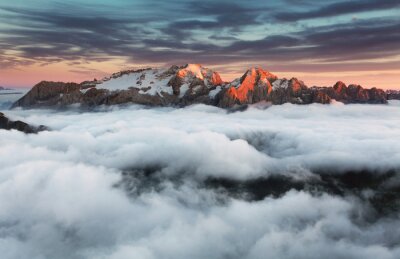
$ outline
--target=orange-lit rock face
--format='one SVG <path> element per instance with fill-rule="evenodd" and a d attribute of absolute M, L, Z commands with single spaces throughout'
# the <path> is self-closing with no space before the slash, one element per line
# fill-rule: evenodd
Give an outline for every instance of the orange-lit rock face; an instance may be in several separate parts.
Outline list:
<path fill-rule="evenodd" d="M 169 81 L 167 85 L 172 87 L 174 95 L 182 95 L 181 97 L 186 94 L 189 96 L 193 96 L 199 93 L 204 92 L 210 91 L 211 88 L 224 84 L 219 75 L 219 74 L 198 64 L 189 64 L 180 67 L 176 66 L 173 66 L 169 69 L 167 74 L 173 75 Z M 183 89 L 181 92 L 181 88 Z"/>
<path fill-rule="evenodd" d="M 204 71 L 205 69 L 199 64 L 188 64 L 182 68 L 177 72 L 177 76 L 181 78 L 192 77 L 196 77 L 202 80 L 204 79 L 204 76 L 206 76 L 206 71 Z"/>
<path fill-rule="evenodd" d="M 216 86 L 218 85 L 222 85 L 223 83 L 223 82 L 219 74 L 215 72 L 213 72 L 211 80 L 212 85 Z"/>
<path fill-rule="evenodd" d="M 297 92 L 301 90 L 302 89 L 302 85 L 303 85 L 298 79 L 294 78 L 293 77 L 290 81 L 290 86 L 291 84 L 292 90 L 293 92 Z"/>
<path fill-rule="evenodd" d="M 338 81 L 333 87 L 337 93 L 344 93 L 346 91 L 347 87 L 342 81 Z"/>
<path fill-rule="evenodd" d="M 253 68 L 248 70 L 245 75 L 241 78 L 239 86 L 231 86 L 227 92 L 230 97 L 239 100 L 242 104 L 247 100 L 250 92 L 254 92 L 256 86 L 260 87 L 265 87 L 268 94 L 272 91 L 272 87 L 269 80 L 274 80 L 278 78 L 270 73 L 259 68 Z"/>
<path fill-rule="evenodd" d="M 199 64 L 188 64 L 182 68 L 177 72 L 176 76 L 184 80 L 186 78 L 193 78 L 193 77 L 197 78 L 201 80 L 207 80 L 207 82 L 214 86 L 221 85 L 223 82 L 219 74 L 209 69 L 203 67 Z"/>

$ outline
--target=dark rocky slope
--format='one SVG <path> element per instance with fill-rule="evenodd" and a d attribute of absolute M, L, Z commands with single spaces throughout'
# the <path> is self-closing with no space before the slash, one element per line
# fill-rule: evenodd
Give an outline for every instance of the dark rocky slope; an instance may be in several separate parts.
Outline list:
<path fill-rule="evenodd" d="M 18 121 L 13 121 L 8 118 L 2 113 L 0 111 L 0 129 L 9 130 L 15 129 L 16 130 L 26 133 L 37 133 L 41 131 L 48 130 L 48 128 L 42 125 L 38 126 L 38 127 L 30 125 L 24 122 L 17 120 Z"/>
<path fill-rule="evenodd" d="M 387 99 L 390 100 L 400 100 L 400 90 L 388 90 L 386 91 L 387 97 Z"/>

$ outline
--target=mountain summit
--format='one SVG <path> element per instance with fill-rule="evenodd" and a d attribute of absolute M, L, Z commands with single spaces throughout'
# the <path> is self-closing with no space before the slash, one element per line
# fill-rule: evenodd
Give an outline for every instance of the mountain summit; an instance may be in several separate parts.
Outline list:
<path fill-rule="evenodd" d="M 277 80 L 277 76 L 274 75 L 269 72 L 264 70 L 260 68 L 251 68 L 239 79 L 233 80 L 229 85 L 226 91 L 223 95 L 220 101 L 220 105 L 224 107 L 228 107 L 237 104 L 241 104 L 254 103 L 269 99 L 268 96 L 272 91 L 272 87 L 271 83 Z"/>
<path fill-rule="evenodd" d="M 87 81 L 80 83 L 47 82 L 43 81 L 36 85 L 21 99 L 14 103 L 13 107 L 23 107 L 27 108 L 40 107 L 63 107 L 73 104 L 79 104 L 84 107 L 130 103 L 157 106 L 183 106 L 198 103 L 207 104 L 227 108 L 237 105 L 243 105 L 266 101 L 276 104 L 291 103 L 298 104 L 321 103 L 330 103 L 332 99 L 346 103 L 387 103 L 386 94 L 383 90 L 375 88 L 365 89 L 358 85 L 351 85 L 347 86 L 342 82 L 338 82 L 332 87 L 307 87 L 304 82 L 295 78 L 288 79 L 279 77 L 267 71 L 257 67 L 247 70 L 243 76 L 230 82 L 224 82 L 218 73 L 199 64 L 187 64 L 182 66 L 172 66 L 168 68 L 151 68 L 122 71 L 114 74 L 101 80 Z"/>

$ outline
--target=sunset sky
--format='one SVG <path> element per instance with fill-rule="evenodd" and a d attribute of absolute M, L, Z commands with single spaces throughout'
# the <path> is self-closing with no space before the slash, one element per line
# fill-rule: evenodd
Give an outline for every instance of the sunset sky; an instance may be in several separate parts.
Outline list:
<path fill-rule="evenodd" d="M 297 77 L 309 85 L 332 85 L 340 79 L 348 84 L 357 83 L 367 87 L 372 87 L 400 89 L 400 0 L 326 0 L 317 2 L 313 0 L 248 1 L 224 0 L 219 1 L 177 0 L 21 0 L 0 0 L 0 85 L 10 87 L 29 87 L 42 80 L 81 81 L 105 76 L 111 73 L 130 68 L 165 66 L 175 64 L 200 63 L 219 72 L 225 81 L 242 75 L 248 67 L 259 66 L 276 74 L 280 77 Z"/>

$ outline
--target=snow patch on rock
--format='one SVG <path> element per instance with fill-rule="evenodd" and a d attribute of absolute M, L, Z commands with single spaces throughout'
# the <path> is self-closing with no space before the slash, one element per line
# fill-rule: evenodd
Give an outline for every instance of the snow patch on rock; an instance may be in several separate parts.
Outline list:
<path fill-rule="evenodd" d="M 287 89 L 289 86 L 289 80 L 285 79 L 279 79 L 275 80 L 272 84 L 272 89 L 275 90 L 279 88 Z"/>
<path fill-rule="evenodd" d="M 215 89 L 211 90 L 210 89 L 209 96 L 210 97 L 214 99 L 218 93 L 222 90 L 222 86 L 217 86 Z"/>
<path fill-rule="evenodd" d="M 165 93 L 172 94 L 172 88 L 168 85 L 168 81 L 171 79 L 172 75 L 166 77 L 162 77 L 162 74 L 167 70 L 163 69 L 149 69 L 151 70 L 146 70 L 122 75 L 118 77 L 111 78 L 101 83 L 96 86 L 97 89 L 105 89 L 111 91 L 115 91 L 128 90 L 131 88 L 136 88 L 140 89 L 139 93 L 149 95 L 162 95 L 163 91 Z"/>

